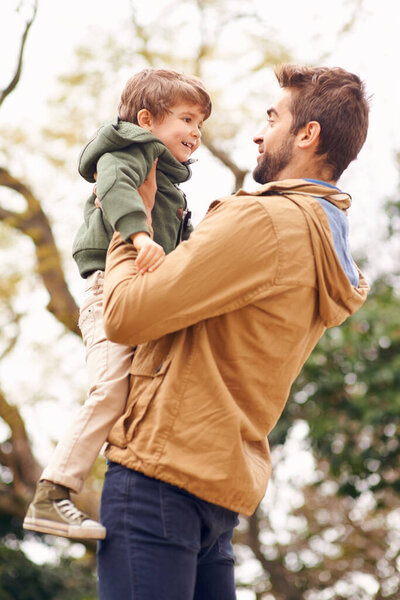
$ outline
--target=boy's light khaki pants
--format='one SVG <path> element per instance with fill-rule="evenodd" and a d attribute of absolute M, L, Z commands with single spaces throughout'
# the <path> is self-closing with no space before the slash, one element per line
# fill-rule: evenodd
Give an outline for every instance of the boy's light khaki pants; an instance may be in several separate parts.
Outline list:
<path fill-rule="evenodd" d="M 134 352 L 134 348 L 110 342 L 106 337 L 103 326 L 102 307 L 104 272 L 97 271 L 87 278 L 85 294 L 80 313 L 79 323 L 86 351 L 86 359 L 88 375 L 88 394 L 87 399 L 64 437 L 58 444 L 47 466 L 43 472 L 41 478 L 63 485 L 78 493 L 81 489 L 104 443 L 113 424 L 123 412 L 128 395 L 130 369 Z"/>

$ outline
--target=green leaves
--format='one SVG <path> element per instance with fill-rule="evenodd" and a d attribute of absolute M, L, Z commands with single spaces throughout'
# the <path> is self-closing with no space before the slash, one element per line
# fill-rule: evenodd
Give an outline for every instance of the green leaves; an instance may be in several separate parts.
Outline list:
<path fill-rule="evenodd" d="M 63 559 L 59 566 L 39 565 L 32 562 L 19 550 L 15 550 L 2 546 L 0 550 L 0 600 L 97 600 L 96 579 L 92 568 L 83 562 Z"/>
<path fill-rule="evenodd" d="M 297 419 L 305 419 L 309 426 L 311 446 L 319 458 L 327 458 L 332 475 L 339 480 L 341 492 L 355 497 L 368 488 L 372 490 L 396 486 L 400 488 L 399 455 L 400 451 L 398 439 L 400 432 L 400 301 L 391 285 L 383 278 L 374 283 L 369 298 L 361 310 L 339 328 L 328 330 L 309 359 L 294 386 L 288 406 L 279 427 L 271 439 L 272 443 L 283 442 L 290 423 Z"/>

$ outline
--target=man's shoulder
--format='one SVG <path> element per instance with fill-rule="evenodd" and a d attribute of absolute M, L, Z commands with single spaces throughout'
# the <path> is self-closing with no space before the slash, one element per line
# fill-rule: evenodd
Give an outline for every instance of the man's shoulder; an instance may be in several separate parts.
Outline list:
<path fill-rule="evenodd" d="M 211 204 L 207 213 L 207 217 L 220 214 L 221 227 L 251 230 L 253 236 L 275 234 L 281 239 L 285 239 L 301 237 L 307 232 L 307 226 L 304 209 L 305 203 L 311 212 L 315 212 L 315 204 L 319 205 L 318 200 L 310 194 L 303 193 L 300 197 L 300 201 L 296 203 L 296 199 L 293 195 L 295 186 L 271 184 L 266 184 L 250 192 L 243 189 L 238 190 L 235 194 L 218 199 Z"/>
<path fill-rule="evenodd" d="M 262 186 L 261 186 L 255 190 L 249 191 L 242 188 L 233 194 L 218 199 L 212 202 L 209 207 L 208 212 L 219 209 L 230 210 L 234 211 L 236 206 L 237 207 L 244 212 L 248 208 L 258 206 L 260 210 L 265 209 L 268 213 L 270 210 L 274 213 L 274 208 L 283 200 L 285 188 L 281 188 L 277 186 L 271 186 L 271 184 L 267 184 Z"/>
<path fill-rule="evenodd" d="M 273 206 L 274 199 L 279 201 L 274 204 L 279 203 L 281 199 L 277 196 L 267 198 L 256 193 L 239 190 L 241 192 L 217 199 L 210 204 L 206 215 L 206 219 L 213 218 L 219 225 L 223 229 L 242 229 L 247 230 L 251 229 L 255 235 L 265 227 L 271 226 L 276 217 L 276 211 Z"/>

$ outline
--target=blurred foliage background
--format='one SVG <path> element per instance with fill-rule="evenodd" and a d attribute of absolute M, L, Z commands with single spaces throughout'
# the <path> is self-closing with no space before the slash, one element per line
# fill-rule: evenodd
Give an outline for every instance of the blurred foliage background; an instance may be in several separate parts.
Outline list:
<path fill-rule="evenodd" d="M 18 109 L 18 92 L 26 78 L 33 78 L 29 44 L 40 21 L 51 11 L 47 0 L 8 1 L 0 10 L 13 12 L 18 26 L 8 42 L 9 72 L 3 75 L 0 94 L 0 126 L 0 404 L 0 600 L 91 600 L 96 598 L 95 547 L 22 531 L 21 523 L 46 457 L 85 396 L 84 358 L 77 322 L 81 283 L 70 255 L 71 242 L 81 219 L 82 204 L 90 189 L 76 175 L 78 150 L 101 122 L 114 115 L 121 89 L 130 75 L 146 66 L 168 66 L 201 76 L 213 96 L 214 111 L 205 128 L 194 176 L 185 189 L 197 222 L 210 201 L 243 186 L 250 187 L 255 154 L 250 140 L 264 119 L 274 84 L 273 65 L 282 62 L 331 63 L 333 50 L 342 45 L 362 54 L 357 35 L 363 22 L 371 18 L 371 1 L 341 0 L 337 4 L 312 1 L 296 6 L 285 0 L 281 5 L 288 27 L 278 27 L 272 3 L 253 0 L 163 0 L 123 2 L 126 17 L 118 30 L 89 28 L 68 66 L 58 65 L 58 76 L 41 115 L 20 119 Z M 362 221 L 360 207 L 354 229 L 358 262 L 370 277 L 371 291 L 367 304 L 342 327 L 329 330 L 311 356 L 295 384 L 286 409 L 271 438 L 275 471 L 267 496 L 252 519 L 243 519 L 236 533 L 238 600 L 315 600 L 399 598 L 400 590 L 399 426 L 400 409 L 400 367 L 399 254 L 400 204 L 395 184 L 389 198 L 383 185 L 367 193 L 379 209 L 380 235 L 370 240 L 368 233 L 373 224 Z M 344 189 L 370 184 L 369 173 L 377 169 L 375 136 L 360 161 L 343 178 Z M 86 511 L 96 517 L 105 466 L 100 457 L 77 502 Z M 50 57 L 59 21 L 51 24 L 52 36 L 41 41 Z M 33 86 L 25 105 L 44 93 Z M 393 151 L 391 174 L 397 174 L 398 158 Z M 38 75 L 46 65 L 33 63 Z"/>

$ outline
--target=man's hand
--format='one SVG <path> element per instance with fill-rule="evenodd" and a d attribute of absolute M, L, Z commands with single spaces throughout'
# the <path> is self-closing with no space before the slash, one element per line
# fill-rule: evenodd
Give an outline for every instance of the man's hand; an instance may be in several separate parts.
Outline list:
<path fill-rule="evenodd" d="M 165 253 L 163 247 L 152 240 L 148 234 L 144 232 L 140 232 L 130 236 L 134 247 L 139 251 L 136 260 L 136 265 L 141 274 L 143 274 L 147 271 L 151 272 L 157 269 L 165 259 Z"/>

